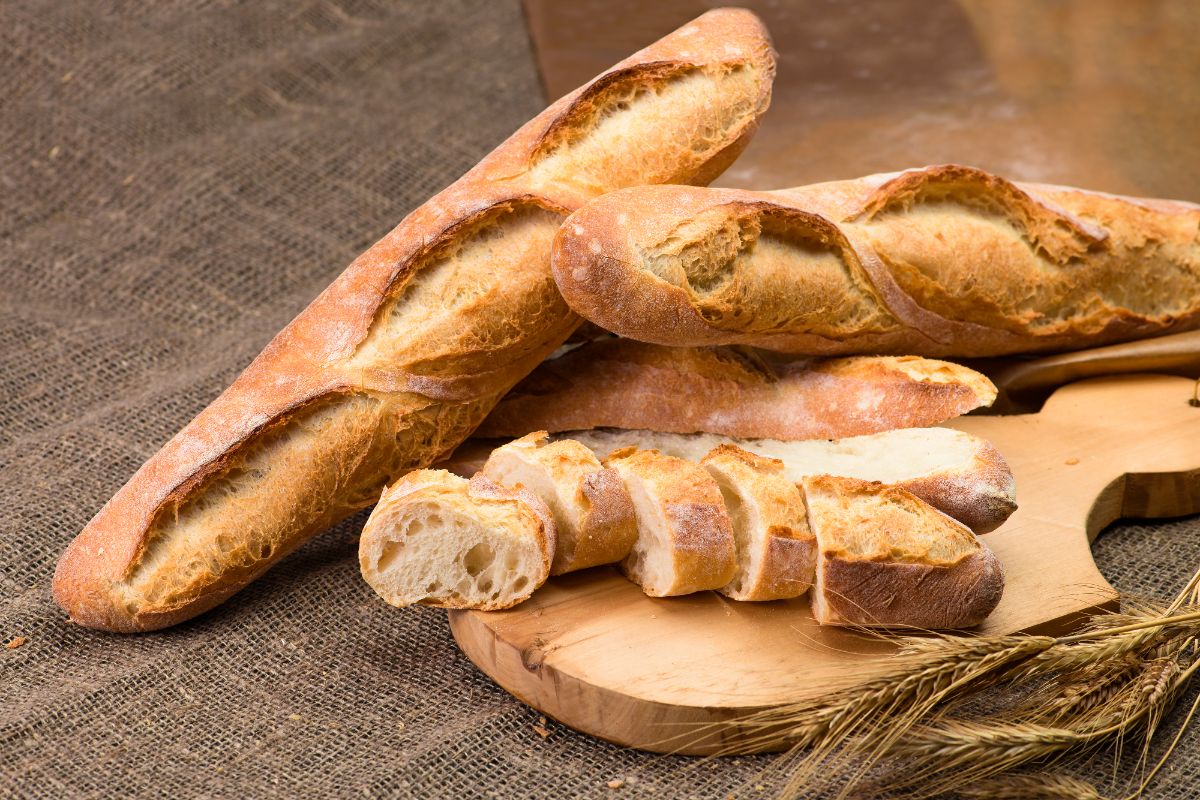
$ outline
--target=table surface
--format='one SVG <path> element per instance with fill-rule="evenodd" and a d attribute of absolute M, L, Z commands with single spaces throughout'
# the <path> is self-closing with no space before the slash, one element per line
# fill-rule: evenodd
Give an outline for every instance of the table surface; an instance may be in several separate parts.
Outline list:
<path fill-rule="evenodd" d="M 716 185 L 772 189 L 944 162 L 968 163 L 1017 180 L 1057 183 L 1110 192 L 1200 201 L 1200 11 L 1187 2 L 956 0 L 870 0 L 855 2 L 753 0 L 739 4 L 757 11 L 769 28 L 779 55 L 773 103 L 753 143 Z M 632 0 L 525 0 L 526 12 L 547 94 L 557 98 L 608 65 L 719 3 L 684 0 L 643 3 Z"/>

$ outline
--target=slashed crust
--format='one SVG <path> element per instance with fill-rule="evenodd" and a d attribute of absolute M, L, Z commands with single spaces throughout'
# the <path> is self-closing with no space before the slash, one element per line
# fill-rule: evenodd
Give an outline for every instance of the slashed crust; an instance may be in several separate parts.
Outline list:
<path fill-rule="evenodd" d="M 550 238 L 563 216 L 600 192 L 647 181 L 700 182 L 710 179 L 744 148 L 769 102 L 775 62 L 766 33 L 753 13 L 729 9 L 710 12 L 639 52 L 539 114 L 455 183 L 422 205 L 356 260 L 263 350 L 231 386 L 148 461 L 79 534 L 60 559 L 54 581 L 54 597 L 76 622 L 92 627 L 125 632 L 159 629 L 192 617 L 222 602 L 315 534 L 375 500 L 385 483 L 448 454 L 478 424 L 503 393 L 560 345 L 580 322 L 561 300 L 549 275 Z M 455 261 L 467 249 L 519 230 L 498 248 L 507 268 L 472 268 L 455 289 L 454 310 L 446 311 L 445 298 L 412 301 L 437 274 L 436 265 Z M 641 132 L 634 148 L 592 138 L 618 113 Z M 687 81 L 673 107 L 661 100 Z M 265 490 L 262 475 L 272 469 L 278 479 Z M 196 523 L 182 533 L 176 524 L 181 517 Z M 249 462 L 266 453 L 266 466 Z M 393 322 L 399 331 L 379 336 Z"/>
<path fill-rule="evenodd" d="M 1200 327 L 1200 206 L 1191 203 L 1123 197 L 1063 187 L 1015 183 L 972 167 L 942 165 L 771 192 L 679 187 L 640 187 L 606 195 L 570 215 L 554 243 L 554 273 L 561 292 L 574 310 L 604 328 L 630 338 L 672 346 L 740 344 L 803 355 L 886 353 L 937 356 L 987 356 L 1081 348 Z"/>

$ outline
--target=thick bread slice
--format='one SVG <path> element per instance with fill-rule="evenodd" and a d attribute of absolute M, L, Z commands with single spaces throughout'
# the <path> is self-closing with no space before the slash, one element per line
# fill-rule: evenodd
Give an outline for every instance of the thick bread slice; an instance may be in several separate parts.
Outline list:
<path fill-rule="evenodd" d="M 656 452 L 628 448 L 611 454 L 605 463 L 618 471 L 630 492 L 637 518 L 638 536 L 631 552 L 621 563 L 621 569 L 649 595 L 662 597 L 687 594 L 698 591 L 723 588 L 733 577 L 737 569 L 733 531 L 719 488 L 711 476 L 699 465 Z"/>
<path fill-rule="evenodd" d="M 1116 196 L 1065 187 L 1015 183 L 971 167 L 942 165 L 770 192 L 678 187 L 631 188 L 603 196 L 571 215 L 555 237 L 553 264 L 556 282 L 570 307 L 604 329 L 635 339 L 673 346 L 739 344 L 804 355 L 886 353 L 937 356 L 985 356 L 1082 348 L 1200 327 L 1200 204 Z"/>
<path fill-rule="evenodd" d="M 364 527 L 359 546 L 360 569 L 365 580 L 388 603 L 401 607 L 416 603 L 440 607 L 491 610 L 507 608 L 529 597 L 547 579 L 555 545 L 555 526 L 548 508 L 534 493 L 506 489 L 480 476 L 469 481 L 441 470 L 417 470 L 405 476 L 385 492 Z"/>
<path fill-rule="evenodd" d="M 740 440 L 735 444 L 756 454 L 782 461 L 789 479 L 797 481 L 809 475 L 828 474 L 898 485 L 979 533 L 994 530 L 1017 509 L 1013 476 L 1001 453 L 987 441 L 963 432 L 942 428 L 914 428 L 830 441 L 787 442 L 768 439 Z M 697 461 L 716 446 L 729 441 L 723 437 L 704 434 L 688 435 L 641 431 L 604 430 L 572 432 L 571 437 L 594 450 L 601 457 L 623 447 L 651 448 L 672 456 Z"/>
<path fill-rule="evenodd" d="M 529 121 L 457 181 L 420 206 L 358 258 L 279 334 L 230 386 L 142 467 L 81 532 L 60 559 L 54 579 L 55 600 L 80 624 L 113 631 L 151 630 L 175 624 L 216 606 L 332 523 L 376 502 L 384 485 L 447 454 L 474 429 L 506 391 L 558 347 L 580 322 L 559 296 L 549 270 L 552 239 L 565 215 L 606 190 L 653 182 L 705 183 L 717 176 L 743 150 L 768 104 L 775 63 L 761 23 L 748 11 L 727 9 L 711 11 L 610 69 Z"/>
<path fill-rule="evenodd" d="M 846 478 L 816 475 L 802 480 L 809 523 L 816 537 L 819 551 L 812 600 L 813 615 L 822 624 L 941 629 L 969 627 L 980 623 L 998 604 L 1005 584 L 1002 569 L 994 555 L 968 528 L 940 513 L 905 489 Z"/>
<path fill-rule="evenodd" d="M 503 398 L 475 434 L 487 437 L 521 436 L 533 429 L 560 431 L 610 427 L 691 433 L 700 431 L 739 437 L 789 439 L 842 438 L 893 429 L 931 425 L 993 403 L 997 390 L 985 376 L 960 365 L 917 357 L 867 356 L 836 359 L 770 360 L 750 349 L 730 347 L 696 348 L 664 347 L 621 338 L 591 342 L 545 362 Z"/>
<path fill-rule="evenodd" d="M 603 467 L 593 452 L 582 444 L 568 439 L 550 442 L 546 431 L 538 431 L 497 448 L 491 454 L 479 474 L 503 486 L 523 488 L 538 495 L 548 506 L 555 521 L 557 539 L 551 573 L 555 575 L 599 565 L 619 562 L 629 553 L 637 537 L 637 529 L 632 502 L 621 478 L 615 470 Z"/>
<path fill-rule="evenodd" d="M 719 591 L 735 600 L 754 601 L 787 599 L 801 596 L 813 582 L 816 556 L 816 541 L 808 525 L 802 493 L 796 484 L 786 476 L 783 463 L 777 460 L 761 457 L 733 445 L 723 443 L 700 461 L 717 482 L 731 520 L 737 551 L 737 571 L 733 579 Z"/>

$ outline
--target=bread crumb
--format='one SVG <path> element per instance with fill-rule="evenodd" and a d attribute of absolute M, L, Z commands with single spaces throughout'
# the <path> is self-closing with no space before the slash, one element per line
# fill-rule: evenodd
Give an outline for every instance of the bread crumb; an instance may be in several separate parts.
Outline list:
<path fill-rule="evenodd" d="M 288 719 L 294 721 L 299 721 L 303 718 L 299 714 L 293 713 L 288 715 Z"/>
<path fill-rule="evenodd" d="M 16 649 L 26 644 L 28 640 L 27 637 L 21 636 L 17 636 L 6 643 L 5 648 L 11 650 Z"/>
<path fill-rule="evenodd" d="M 404 730 L 406 727 L 405 723 L 401 721 L 397 723 L 397 729 L 400 730 Z"/>
<path fill-rule="evenodd" d="M 1076 457 L 1073 457 L 1066 459 L 1064 463 L 1071 466 L 1076 465 L 1080 463 L 1080 459 Z"/>
<path fill-rule="evenodd" d="M 550 735 L 550 733 L 546 728 L 541 725 L 536 724 L 532 726 L 533 731 L 543 739 L 547 739 Z"/>
<path fill-rule="evenodd" d="M 54 159 L 59 155 L 61 151 L 61 147 L 58 145 L 54 145 L 49 149 L 48 154 L 49 158 Z"/>
<path fill-rule="evenodd" d="M 625 785 L 625 780 L 622 778 L 614 778 L 616 779 L 609 780 L 606 784 L 607 787 L 614 790 L 619 789 Z"/>
<path fill-rule="evenodd" d="M 74 76 L 73 71 L 68 71 L 62 75 L 61 79 L 60 79 L 63 84 L 68 83 L 72 80 Z"/>

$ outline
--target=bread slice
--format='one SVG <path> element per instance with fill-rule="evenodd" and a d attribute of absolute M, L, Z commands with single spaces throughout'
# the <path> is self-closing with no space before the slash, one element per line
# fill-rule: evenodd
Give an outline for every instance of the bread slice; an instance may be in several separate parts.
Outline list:
<path fill-rule="evenodd" d="M 732 580 L 719 591 L 736 600 L 761 601 L 795 598 L 806 592 L 813 581 L 816 555 L 816 541 L 808 525 L 802 493 L 795 483 L 786 477 L 783 462 L 756 455 L 731 444 L 722 444 L 705 456 L 701 463 L 717 482 L 731 520 L 737 550 L 737 570 Z"/>
<path fill-rule="evenodd" d="M 832 476 L 811 476 L 802 480 L 808 519 L 819 548 L 812 598 L 813 613 L 820 624 L 933 629 L 963 628 L 977 625 L 997 606 L 1003 592 L 1004 576 L 997 558 L 968 528 L 940 513 L 903 488 Z"/>
<path fill-rule="evenodd" d="M 365 580 L 388 603 L 401 607 L 416 603 L 446 608 L 503 609 L 527 599 L 548 578 L 555 540 L 555 524 L 545 503 L 530 491 L 505 489 L 480 476 L 469 481 L 441 470 L 416 470 L 386 490 L 363 528 L 359 549 L 360 569 Z"/>
<path fill-rule="evenodd" d="M 519 436 L 536 429 L 562 431 L 609 427 L 691 433 L 701 431 L 739 437 L 768 437 L 788 440 L 836 438 L 935 424 L 994 402 L 996 387 L 982 374 L 950 362 L 906 356 L 861 356 L 833 359 L 784 359 L 738 347 L 665 347 L 620 338 L 591 342 L 544 362 L 504 397 L 475 434 L 490 437 Z"/>
<path fill-rule="evenodd" d="M 578 442 L 568 439 L 551 442 L 546 431 L 537 431 L 500 447 L 491 453 L 480 474 L 502 486 L 523 488 L 537 495 L 545 502 L 554 518 L 557 538 L 551 574 L 556 575 L 593 566 L 618 562 L 630 552 L 637 537 L 637 530 L 632 502 L 622 480 L 616 471 L 604 467 L 592 451 Z"/>
<path fill-rule="evenodd" d="M 631 496 L 637 520 L 638 537 L 630 553 L 621 563 L 622 571 L 649 595 L 658 597 L 680 595 L 710 589 L 719 589 L 730 582 L 737 570 L 733 530 L 717 484 L 704 468 L 694 463 L 652 451 L 628 448 L 611 453 L 606 463 L 620 474 Z"/>
<path fill-rule="evenodd" d="M 995 447 L 981 438 L 947 428 L 914 428 L 841 439 L 791 442 L 768 439 L 736 440 L 737 445 L 756 454 L 783 461 L 787 477 L 797 482 L 805 476 L 828 474 L 898 485 L 979 533 L 994 530 L 1016 510 L 1015 483 L 1007 463 Z M 730 442 L 728 438 L 704 434 L 684 435 L 648 431 L 600 430 L 572 432 L 571 437 L 594 450 L 601 457 L 624 446 L 654 449 L 671 456 L 697 461 L 719 444 Z"/>

